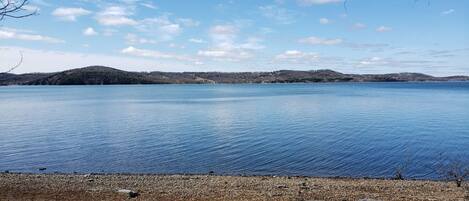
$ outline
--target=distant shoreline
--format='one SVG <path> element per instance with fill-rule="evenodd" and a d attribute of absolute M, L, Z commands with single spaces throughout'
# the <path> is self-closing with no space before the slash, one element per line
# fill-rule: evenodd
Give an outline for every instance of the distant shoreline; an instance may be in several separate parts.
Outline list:
<path fill-rule="evenodd" d="M 91 66 L 89 67 L 80 68 L 54 73 L 32 73 L 20 74 L 0 73 L 0 85 L 101 85 L 127 85 L 150 84 L 260 84 L 283 83 L 333 83 L 354 82 L 358 83 L 367 82 L 436 82 L 459 81 L 469 81 L 469 76 L 458 76 L 436 77 L 419 73 L 401 73 L 379 74 L 346 74 L 330 70 L 295 71 L 293 70 L 283 70 L 271 72 L 130 72 L 102 66 Z"/>
<path fill-rule="evenodd" d="M 70 86 L 162 86 L 167 85 L 167 86 L 190 85 L 194 85 L 192 86 L 203 85 L 207 86 L 216 85 L 291 85 L 312 84 L 310 85 L 319 84 L 393 84 L 391 83 L 398 84 L 408 83 L 410 84 L 414 83 L 414 84 L 437 83 L 469 83 L 469 80 L 463 80 L 461 81 L 392 81 L 394 82 L 386 81 L 374 81 L 352 82 L 300 82 L 278 83 L 172 83 L 150 84 L 105 84 L 101 85 L 95 84 L 63 84 L 59 85 L 55 84 L 39 85 L 13 84 L 9 85 L 0 85 L 0 87 L 24 87 L 39 86 L 37 87 L 46 86 L 65 86 L 63 87 Z"/>
<path fill-rule="evenodd" d="M 137 174 L 47 174 L 15 173 L 0 173 L 0 197 L 10 200 L 94 200 L 124 200 L 131 196 L 140 200 L 251 200 L 371 200 L 463 200 L 469 198 L 468 184 L 459 188 L 452 182 L 420 180 L 416 181 L 406 180 L 354 179 L 338 178 L 328 178 L 273 176 L 228 176 L 206 175 L 159 175 Z"/>

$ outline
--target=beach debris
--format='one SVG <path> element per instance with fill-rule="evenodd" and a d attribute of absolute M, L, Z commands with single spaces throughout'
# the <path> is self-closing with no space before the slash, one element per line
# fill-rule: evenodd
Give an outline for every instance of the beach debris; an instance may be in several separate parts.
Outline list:
<path fill-rule="evenodd" d="M 139 194 L 138 192 L 126 189 L 120 189 L 116 192 L 120 193 L 127 194 L 129 198 L 134 198 L 140 195 Z"/>
<path fill-rule="evenodd" d="M 44 167 L 41 167 L 37 169 L 40 171 L 44 171 L 48 168 Z"/>

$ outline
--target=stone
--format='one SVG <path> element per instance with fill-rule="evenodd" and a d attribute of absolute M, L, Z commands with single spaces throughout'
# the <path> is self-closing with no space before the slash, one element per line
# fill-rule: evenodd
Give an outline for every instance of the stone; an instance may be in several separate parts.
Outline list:
<path fill-rule="evenodd" d="M 284 189 L 289 187 L 285 185 L 277 185 L 277 188 Z"/>
<path fill-rule="evenodd" d="M 131 190 L 125 189 L 121 189 L 116 192 L 120 193 L 127 194 L 129 198 L 134 198 L 138 196 L 139 194 L 140 193 Z"/>

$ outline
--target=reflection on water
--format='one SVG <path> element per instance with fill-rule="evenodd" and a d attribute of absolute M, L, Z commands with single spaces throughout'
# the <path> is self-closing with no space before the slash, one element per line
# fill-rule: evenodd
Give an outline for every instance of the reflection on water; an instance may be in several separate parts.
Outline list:
<path fill-rule="evenodd" d="M 392 176 L 396 166 L 406 161 L 411 161 L 408 172 L 414 178 L 434 178 L 434 166 L 440 154 L 460 158 L 469 164 L 469 83 L 374 83 L 306 84 L 234 85 L 160 85 L 128 86 L 0 87 L 0 170 L 35 172 L 38 167 L 48 167 L 47 171 L 74 172 L 200 173 L 215 172 L 225 174 L 278 174 L 324 176 Z"/>

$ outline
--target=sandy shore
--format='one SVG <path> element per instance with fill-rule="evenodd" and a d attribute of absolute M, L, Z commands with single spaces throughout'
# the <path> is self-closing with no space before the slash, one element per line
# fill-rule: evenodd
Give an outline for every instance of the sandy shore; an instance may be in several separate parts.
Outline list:
<path fill-rule="evenodd" d="M 130 200 L 151 200 L 166 201 L 189 200 L 281 200 L 398 200 L 469 200 L 469 185 L 465 184 L 462 188 L 458 188 L 454 183 L 431 181 L 406 181 L 359 179 L 331 179 L 325 178 L 260 176 L 244 177 L 239 176 L 185 175 L 86 175 L 70 174 L 21 174 L 1 173 L 0 178 L 0 200 Z M 128 193 L 117 192 L 124 189 L 138 192 L 138 196 L 134 198 L 129 198 Z"/>

